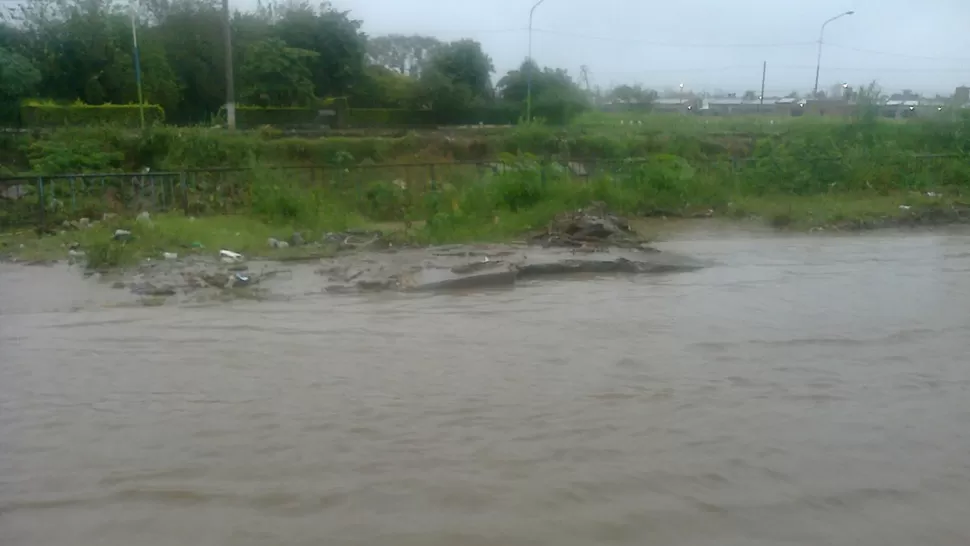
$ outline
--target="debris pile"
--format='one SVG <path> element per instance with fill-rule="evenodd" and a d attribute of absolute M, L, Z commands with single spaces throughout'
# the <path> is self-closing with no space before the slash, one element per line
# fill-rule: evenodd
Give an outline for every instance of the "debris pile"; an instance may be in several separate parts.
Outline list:
<path fill-rule="evenodd" d="M 386 239 L 382 231 L 372 231 L 356 229 L 350 229 L 342 232 L 329 232 L 323 234 L 323 241 L 326 243 L 336 245 L 338 250 L 371 250 L 389 247 L 391 243 Z"/>
<path fill-rule="evenodd" d="M 605 204 L 595 203 L 583 209 L 561 213 L 554 218 L 544 231 L 533 236 L 531 242 L 545 247 L 594 248 L 616 247 L 629 248 L 643 248 L 646 241 L 633 230 L 626 219 L 607 212 Z"/>

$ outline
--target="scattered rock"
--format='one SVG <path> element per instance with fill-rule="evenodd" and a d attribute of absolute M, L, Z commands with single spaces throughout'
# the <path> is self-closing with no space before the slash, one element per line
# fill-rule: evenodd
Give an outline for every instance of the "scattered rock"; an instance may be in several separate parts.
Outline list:
<path fill-rule="evenodd" d="M 175 260 L 179 257 L 177 253 L 167 252 L 163 252 L 163 258 L 167 260 Z"/>
<path fill-rule="evenodd" d="M 144 211 L 137 215 L 136 220 L 139 224 L 146 225 L 150 227 L 154 224 L 151 219 L 150 212 Z"/>
<path fill-rule="evenodd" d="M 117 241 L 127 241 L 131 240 L 132 236 L 131 232 L 127 230 L 122 229 L 118 229 L 114 232 L 113 239 Z"/>
<path fill-rule="evenodd" d="M 83 229 L 87 229 L 91 227 L 91 222 L 89 218 L 82 218 L 78 220 L 78 224 L 79 228 Z"/>
<path fill-rule="evenodd" d="M 276 249 L 281 249 L 290 247 L 288 242 L 279 240 L 275 238 L 269 238 L 267 242 L 269 247 Z"/>
<path fill-rule="evenodd" d="M 291 236 L 289 243 L 294 247 L 301 246 L 305 244 L 305 240 L 300 232 L 294 232 Z"/>
<path fill-rule="evenodd" d="M 15 185 L 5 188 L 0 194 L 3 198 L 13 200 L 17 200 L 22 198 L 26 196 L 28 192 L 27 189 L 27 185 Z"/>
<path fill-rule="evenodd" d="M 117 217 L 117 214 L 111 213 L 104 213 L 102 217 L 102 221 L 108 221 L 113 219 Z"/>

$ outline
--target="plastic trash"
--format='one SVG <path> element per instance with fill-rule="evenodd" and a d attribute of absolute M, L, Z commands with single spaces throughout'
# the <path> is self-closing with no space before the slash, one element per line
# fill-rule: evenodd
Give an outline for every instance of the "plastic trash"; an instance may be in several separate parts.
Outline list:
<path fill-rule="evenodd" d="M 164 251 L 163 256 L 166 260 L 174 260 L 178 258 L 178 254 L 170 252 L 165 252 Z"/>
<path fill-rule="evenodd" d="M 224 250 L 220 250 L 220 254 L 221 258 L 224 263 L 236 263 L 241 261 L 245 258 L 241 254 L 228 250 L 222 249 Z"/>

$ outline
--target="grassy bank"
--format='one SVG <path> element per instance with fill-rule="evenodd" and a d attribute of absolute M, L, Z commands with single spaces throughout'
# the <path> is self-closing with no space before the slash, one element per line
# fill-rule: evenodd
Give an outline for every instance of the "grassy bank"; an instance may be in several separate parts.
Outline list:
<path fill-rule="evenodd" d="M 925 185 L 931 179 L 913 174 L 908 188 L 825 186 L 813 180 L 795 191 L 769 191 L 753 176 L 720 164 L 696 165 L 675 155 L 615 164 L 610 172 L 579 178 L 568 168 L 526 156 L 505 157 L 504 169 L 477 177 L 441 183 L 434 187 L 376 180 L 352 191 L 337 184 L 310 184 L 279 171 L 255 168 L 233 193 L 220 195 L 220 213 L 188 216 L 179 210 L 153 214 L 149 222 L 139 222 L 132 211 L 100 221 L 102 214 L 66 221 L 40 236 L 35 229 L 0 234 L 0 254 L 27 260 L 64 259 L 72 248 L 84 252 L 94 267 L 124 265 L 148 258 L 162 259 L 165 253 L 214 255 L 223 247 L 252 257 L 291 258 L 321 256 L 337 250 L 329 233 L 353 230 L 381 230 L 392 245 L 503 241 L 518 239 L 547 225 L 559 213 L 600 202 L 619 214 L 645 218 L 721 218 L 758 223 L 788 230 L 851 230 L 892 226 L 945 224 L 970 220 L 970 208 L 962 202 L 961 184 Z M 269 245 L 270 238 L 287 241 L 296 233 L 304 244 L 281 249 Z M 118 228 L 131 232 L 130 240 L 116 241 L 113 236 Z"/>
<path fill-rule="evenodd" d="M 150 192 L 145 185 L 48 181 L 43 198 L 27 178 L 25 198 L 0 201 L 0 224 L 31 226 L 39 203 L 44 203 L 45 222 L 55 235 L 39 238 L 31 232 L 4 236 L 0 253 L 44 256 L 63 252 L 75 243 L 104 253 L 108 261 L 121 262 L 173 252 L 225 248 L 256 255 L 272 254 L 265 241 L 299 232 L 309 241 L 322 239 L 324 233 L 381 225 L 395 231 L 394 240 L 418 244 L 511 239 L 544 226 L 558 213 L 600 201 L 618 213 L 636 217 L 719 217 L 749 219 L 786 229 L 836 228 L 843 229 L 964 221 L 964 196 L 970 189 L 970 118 L 948 122 L 890 123 L 869 119 L 848 123 L 790 122 L 785 131 L 743 136 L 706 133 L 697 126 L 664 129 L 628 127 L 622 130 L 514 128 L 503 133 L 457 136 L 413 135 L 397 138 L 335 138 L 308 140 L 253 133 L 231 135 L 208 129 L 159 129 L 144 135 L 107 129 L 60 132 L 35 138 L 21 148 L 33 174 L 120 170 L 148 164 L 154 171 L 223 166 L 236 169 L 152 181 Z M 70 221 L 101 219 L 107 212 L 119 218 L 82 231 L 70 230 Z M 493 163 L 414 165 L 419 161 L 443 158 L 489 160 Z M 151 228 L 132 222 L 139 210 L 160 212 Z M 134 239 L 120 246 L 109 242 L 114 229 L 132 229 Z M 324 164 L 326 168 L 276 169 L 279 164 Z M 396 161 L 392 166 L 379 166 L 377 161 Z"/>

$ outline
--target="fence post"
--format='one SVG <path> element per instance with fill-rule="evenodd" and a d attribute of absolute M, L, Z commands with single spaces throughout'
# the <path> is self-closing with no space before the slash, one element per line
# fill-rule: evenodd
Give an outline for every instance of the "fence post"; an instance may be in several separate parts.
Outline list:
<path fill-rule="evenodd" d="M 151 183 L 152 197 L 153 202 L 152 204 L 158 211 L 158 202 L 157 191 L 155 183 L 154 175 L 149 175 L 150 185 Z"/>
<path fill-rule="evenodd" d="M 70 182 L 71 196 L 72 214 L 76 213 L 76 177 L 71 177 Z"/>
<path fill-rule="evenodd" d="M 38 220 L 41 231 L 46 230 L 46 210 L 45 200 L 46 202 L 44 187 L 43 177 L 38 177 L 38 202 L 39 208 L 38 212 L 39 216 Z"/>
<path fill-rule="evenodd" d="M 180 180 L 180 184 L 182 196 L 182 206 L 184 214 L 187 216 L 189 215 L 189 208 L 187 188 L 186 179 L 186 174 L 184 170 L 179 173 Z"/>

